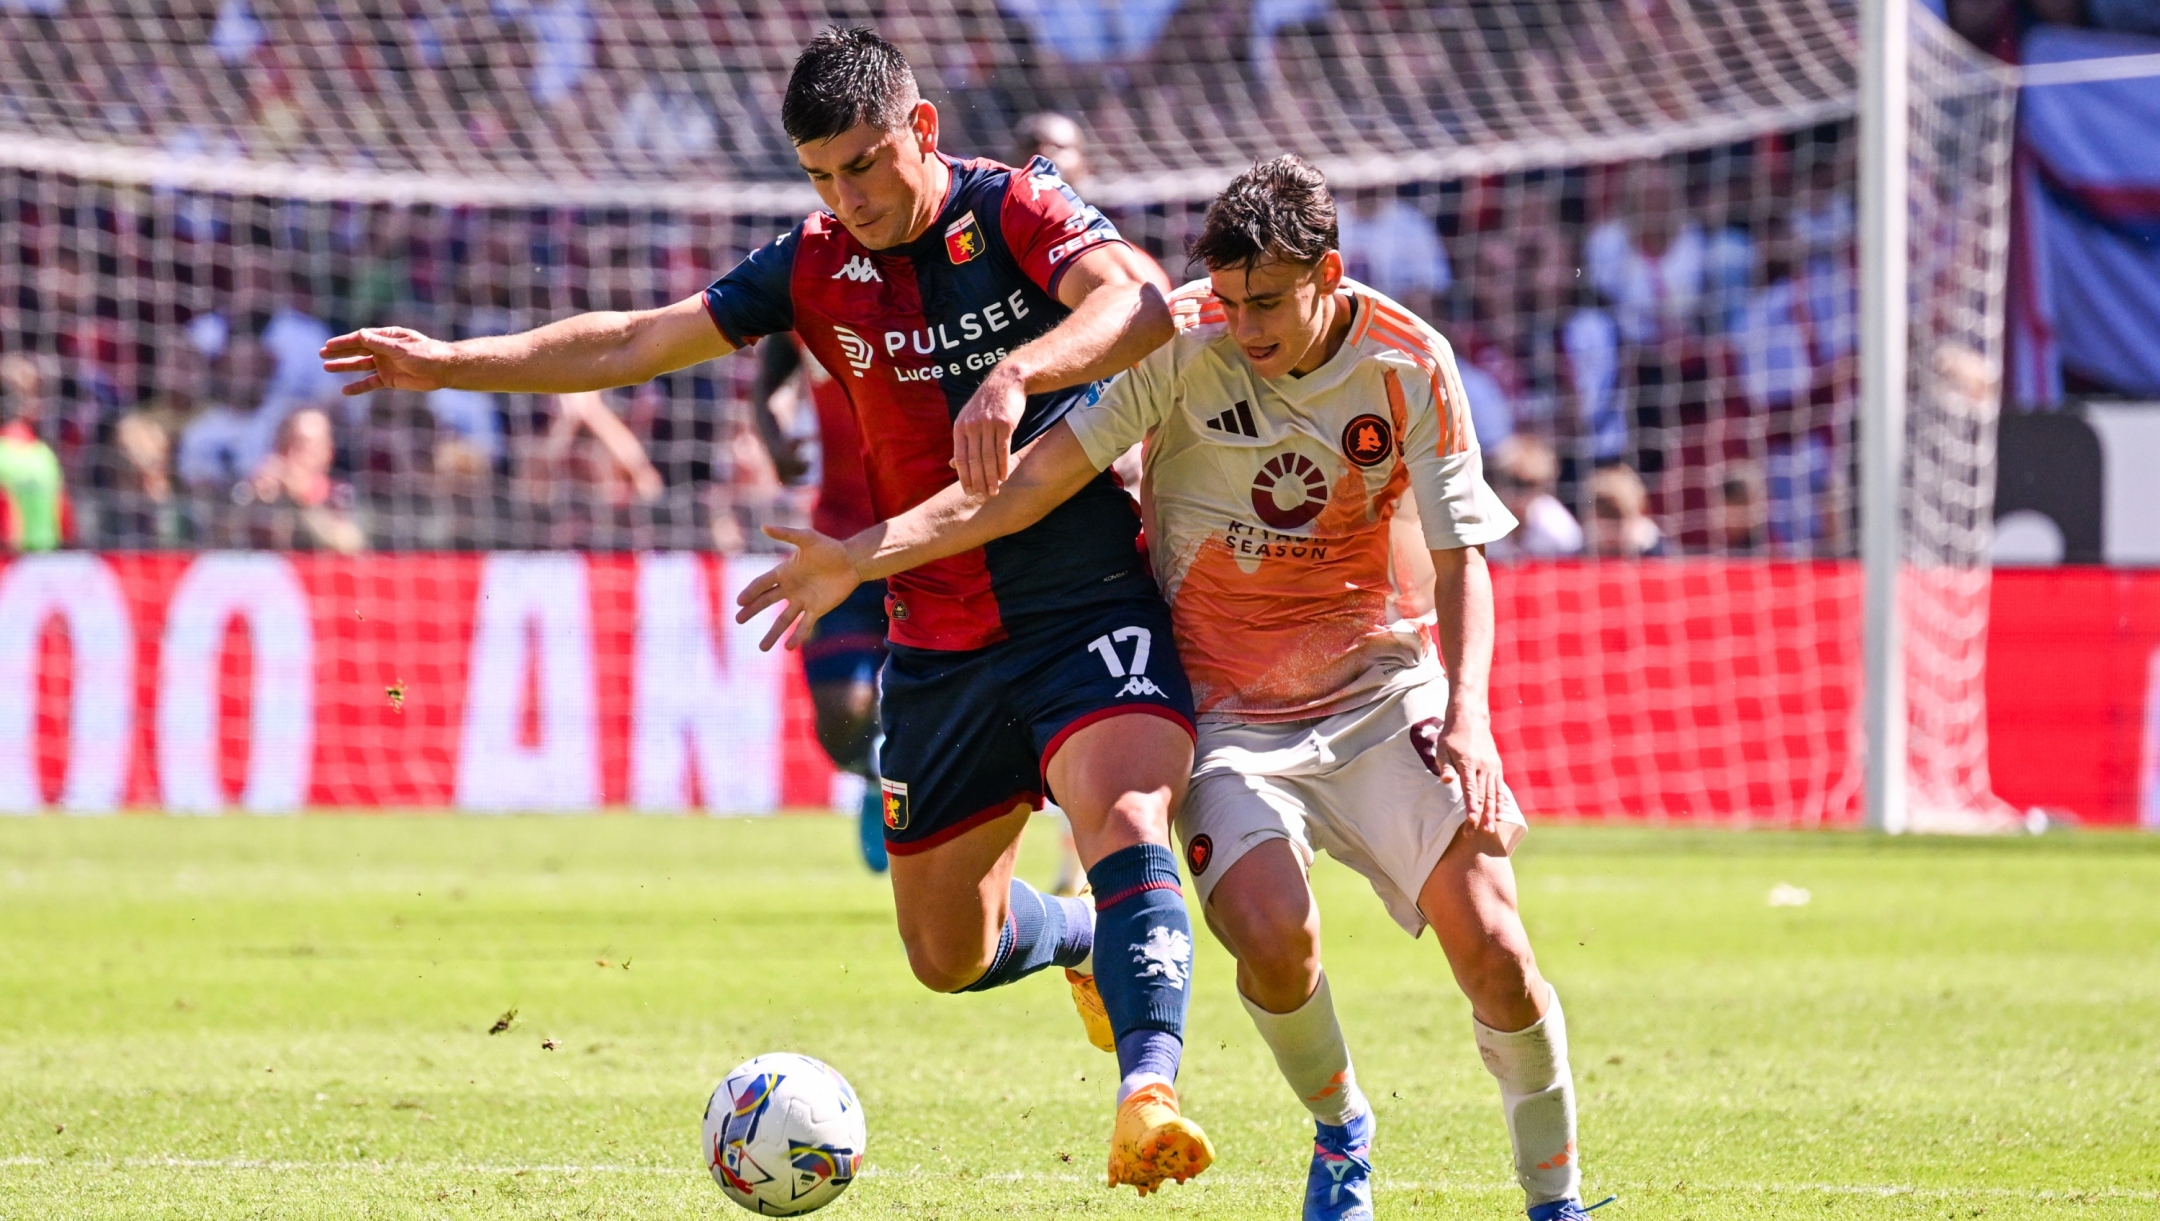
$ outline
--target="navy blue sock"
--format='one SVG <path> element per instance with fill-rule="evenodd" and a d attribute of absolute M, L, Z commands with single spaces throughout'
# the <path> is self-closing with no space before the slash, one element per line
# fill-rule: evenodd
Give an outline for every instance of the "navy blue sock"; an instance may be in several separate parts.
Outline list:
<path fill-rule="evenodd" d="M 962 991 L 981 991 L 1009 984 L 1054 964 L 1066 966 L 1077 965 L 1092 951 L 1092 920 L 1088 920 L 1084 905 L 1073 906 L 1078 902 L 1045 895 L 1016 878 L 1009 884 L 1009 914 L 993 959 L 985 974 Z"/>
<path fill-rule="evenodd" d="M 1181 1039 L 1176 1035 L 1158 1030 L 1143 1028 L 1117 1038 L 1117 1054 L 1122 1077 L 1128 1079 L 1140 1074 L 1153 1074 L 1174 1082 L 1178 1072 L 1182 1048 Z"/>
<path fill-rule="evenodd" d="M 1121 1077 L 1147 1071 L 1174 1080 L 1189 997 L 1188 983 L 1192 958 L 1191 926 L 1175 857 L 1163 845 L 1141 844 L 1109 854 L 1087 872 L 1096 898 L 1096 980 L 1117 1041 Z"/>

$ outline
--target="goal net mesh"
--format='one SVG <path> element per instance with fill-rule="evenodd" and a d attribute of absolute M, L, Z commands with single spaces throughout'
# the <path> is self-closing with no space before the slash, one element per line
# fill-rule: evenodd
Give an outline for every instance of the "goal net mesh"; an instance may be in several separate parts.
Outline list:
<path fill-rule="evenodd" d="M 1545 812 L 1802 823 L 1853 818 L 1860 795 L 1855 11 L 1839 0 L 1544 0 L 1406 5 L 1358 0 L 897 0 L 892 4 L 518 0 L 362 5 L 353 0 L 0 0 L 0 354 L 66 469 L 78 546 L 108 551 L 758 550 L 760 524 L 804 517 L 815 490 L 779 480 L 746 410 L 751 361 L 718 361 L 621 392 L 571 399 L 447 392 L 340 398 L 313 358 L 324 336 L 353 326 L 399 324 L 449 338 L 522 329 L 577 310 L 649 307 L 688 296 L 815 205 L 776 119 L 788 65 L 824 24 L 870 22 L 902 46 L 944 118 L 948 149 L 1014 159 L 1020 118 L 1057 109 L 1087 133 L 1085 194 L 1179 278 L 1206 199 L 1252 160 L 1294 150 L 1320 164 L 1337 190 L 1350 273 L 1428 316 L 1457 349 L 1492 474 L 1531 528 L 1496 552 L 1503 630 L 1496 716 L 1525 803 Z M 1915 808 L 1989 804 L 1982 683 L 2011 91 L 1985 62 L 1917 8 L 1912 69 L 1913 320 L 1905 599 Z M 389 757 L 382 717 L 370 709 L 335 744 L 359 773 Z M 356 604 L 432 597 L 425 584 L 344 591 Z M 411 640 L 368 645 L 430 666 L 424 613 Z"/>

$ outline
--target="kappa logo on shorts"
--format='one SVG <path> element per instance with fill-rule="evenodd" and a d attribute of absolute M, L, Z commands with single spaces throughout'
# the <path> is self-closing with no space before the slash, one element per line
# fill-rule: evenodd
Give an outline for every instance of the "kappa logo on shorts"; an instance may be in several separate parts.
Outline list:
<path fill-rule="evenodd" d="M 1214 852 L 1211 837 L 1205 834 L 1200 834 L 1187 843 L 1186 858 L 1190 872 L 1196 877 L 1204 873 L 1212 859 Z"/>
<path fill-rule="evenodd" d="M 1367 413 L 1353 417 L 1342 434 L 1342 450 L 1351 462 L 1362 468 L 1370 468 L 1386 460 L 1394 450 L 1394 439 L 1391 425 L 1379 416 Z"/>
<path fill-rule="evenodd" d="M 907 829 L 910 817 L 909 792 L 907 783 L 881 778 L 880 783 L 882 799 L 883 820 L 887 829 L 894 831 L 903 831 Z"/>
<path fill-rule="evenodd" d="M 1143 675 L 1130 677 L 1119 693 L 1119 697 L 1132 696 L 1150 696 L 1166 698 L 1166 693 L 1149 678 Z"/>

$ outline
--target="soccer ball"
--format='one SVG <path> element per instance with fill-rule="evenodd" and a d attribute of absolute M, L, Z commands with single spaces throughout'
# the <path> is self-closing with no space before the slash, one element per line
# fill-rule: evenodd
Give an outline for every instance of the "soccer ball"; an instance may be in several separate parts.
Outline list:
<path fill-rule="evenodd" d="M 867 1137 L 864 1115 L 853 1089 L 840 1074 L 814 1058 L 790 1053 L 760 1055 L 733 1069 L 712 1093 L 704 1115 L 703 1139 L 711 1175 L 730 1199 L 750 1211 L 769 1216 L 796 1216 L 831 1204 L 848 1186 L 861 1168 Z"/>

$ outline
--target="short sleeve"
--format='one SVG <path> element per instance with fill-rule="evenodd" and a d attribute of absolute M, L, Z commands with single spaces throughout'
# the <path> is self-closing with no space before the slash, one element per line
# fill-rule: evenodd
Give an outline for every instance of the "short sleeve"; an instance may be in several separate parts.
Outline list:
<path fill-rule="evenodd" d="M 1097 208 L 1083 203 L 1049 160 L 1039 156 L 1010 173 L 999 222 L 1006 244 L 1025 275 L 1047 293 L 1055 296 L 1063 275 L 1083 253 L 1101 244 L 1125 242 L 1114 226 Z"/>
<path fill-rule="evenodd" d="M 1430 550 L 1449 550 L 1492 543 L 1511 533 L 1519 523 L 1483 477 L 1482 456 L 1465 393 L 1451 352 L 1441 345 L 1431 372 L 1389 364 L 1383 376 L 1397 379 L 1409 418 L 1404 449 L 1427 546 Z"/>
<path fill-rule="evenodd" d="M 750 254 L 704 292 L 705 308 L 724 337 L 739 349 L 765 336 L 791 330 L 794 324 L 791 287 L 792 267 L 802 232 L 800 225 Z"/>
<path fill-rule="evenodd" d="M 1176 342 L 1164 344 L 1138 365 L 1113 379 L 1100 395 L 1071 409 L 1064 417 L 1096 470 L 1107 469 L 1116 459 L 1145 438 L 1167 415 L 1174 396 L 1174 363 Z"/>

